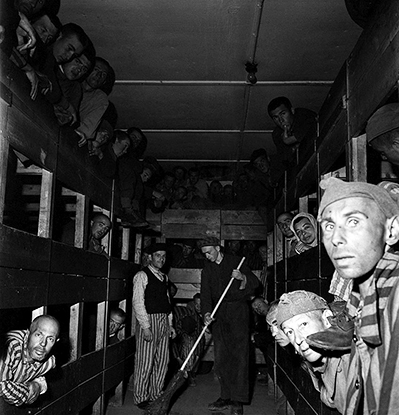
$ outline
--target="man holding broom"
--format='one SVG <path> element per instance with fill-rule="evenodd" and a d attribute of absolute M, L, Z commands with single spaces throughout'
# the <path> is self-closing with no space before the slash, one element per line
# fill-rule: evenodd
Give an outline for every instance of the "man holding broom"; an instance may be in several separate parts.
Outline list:
<path fill-rule="evenodd" d="M 260 282 L 245 263 L 238 269 L 241 258 L 225 254 L 221 250 L 220 240 L 211 236 L 197 242 L 207 260 L 201 278 L 201 310 L 206 325 L 213 323 L 211 327 L 214 341 L 215 359 L 215 371 L 221 387 L 221 396 L 207 406 L 210 411 L 222 411 L 230 407 L 231 415 L 243 415 L 243 402 L 249 402 L 249 351 L 250 343 L 249 322 L 250 310 L 248 301 L 254 294 Z M 214 317 L 211 316 L 212 311 L 232 278 L 234 279 Z"/>

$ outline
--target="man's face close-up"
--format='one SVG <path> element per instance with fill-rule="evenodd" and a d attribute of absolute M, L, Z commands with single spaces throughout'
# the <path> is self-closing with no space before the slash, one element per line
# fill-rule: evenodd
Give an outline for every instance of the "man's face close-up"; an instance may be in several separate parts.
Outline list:
<path fill-rule="evenodd" d="M 204 254 L 207 260 L 211 262 L 215 262 L 218 257 L 220 249 L 219 247 L 211 246 L 205 246 L 201 248 L 202 253 Z"/>
<path fill-rule="evenodd" d="M 353 197 L 337 201 L 332 203 L 325 208 L 322 214 L 321 221 L 321 227 L 323 235 L 323 242 L 330 258 L 339 274 L 344 278 L 358 278 L 363 276 L 374 268 L 383 255 L 385 247 L 385 226 L 386 220 L 384 215 L 373 200 L 363 197 Z"/>
<path fill-rule="evenodd" d="M 290 227 L 292 220 L 292 216 L 288 214 L 283 214 L 279 216 L 277 220 L 277 224 L 280 230 L 285 237 L 290 238 L 294 236 L 294 235 Z"/>
<path fill-rule="evenodd" d="M 166 259 L 166 251 L 158 251 L 152 254 L 151 255 L 151 263 L 155 268 L 160 269 L 164 266 Z"/>
<path fill-rule="evenodd" d="M 321 354 L 310 347 L 306 341 L 306 337 L 310 335 L 324 330 L 327 328 L 322 321 L 321 314 L 319 319 L 314 314 L 302 313 L 291 318 L 282 323 L 282 329 L 297 352 L 304 358 L 310 362 L 315 362 L 321 358 Z"/>
<path fill-rule="evenodd" d="M 282 129 L 286 128 L 291 129 L 294 121 L 294 115 L 292 109 L 288 109 L 285 105 L 281 105 L 275 109 L 271 111 L 270 115 L 275 124 Z"/>
<path fill-rule="evenodd" d="M 58 326 L 55 322 L 51 320 L 43 319 L 38 322 L 36 326 L 33 330 L 29 332 L 27 346 L 29 356 L 32 360 L 41 362 L 46 359 L 57 340 L 58 334 Z"/>
<path fill-rule="evenodd" d="M 270 168 L 270 163 L 267 157 L 263 155 L 255 159 L 253 163 L 256 168 L 261 172 L 265 174 L 269 172 Z"/>
<path fill-rule="evenodd" d="M 271 332 L 272 336 L 275 340 L 278 345 L 282 347 L 286 347 L 286 346 L 291 343 L 286 335 L 278 325 L 277 323 L 276 316 L 276 311 L 273 312 L 268 314 L 267 317 L 267 323 Z"/>
<path fill-rule="evenodd" d="M 71 34 L 67 36 L 61 36 L 54 42 L 53 47 L 53 54 L 57 64 L 61 64 L 69 61 L 75 56 L 79 56 L 83 51 L 83 45 L 78 39 L 77 35 Z"/>
<path fill-rule="evenodd" d="M 75 57 L 70 61 L 63 64 L 62 66 L 65 75 L 68 80 L 75 81 L 81 78 L 88 72 L 90 65 L 89 61 L 83 54 L 79 57 Z"/>
<path fill-rule="evenodd" d="M 91 230 L 92 236 L 96 239 L 102 239 L 109 231 L 111 227 L 110 221 L 104 217 L 104 218 L 100 217 L 100 218 L 95 219 L 92 224 Z"/>

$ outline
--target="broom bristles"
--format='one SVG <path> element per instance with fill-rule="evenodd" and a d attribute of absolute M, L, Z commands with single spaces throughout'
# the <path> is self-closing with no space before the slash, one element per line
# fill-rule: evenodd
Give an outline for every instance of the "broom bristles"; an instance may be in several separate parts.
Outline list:
<path fill-rule="evenodd" d="M 175 393 L 184 383 L 186 378 L 185 375 L 185 371 L 179 370 L 174 376 L 168 385 L 166 389 L 163 394 L 150 405 L 146 412 L 147 415 L 166 415 L 168 411 L 171 399 Z"/>

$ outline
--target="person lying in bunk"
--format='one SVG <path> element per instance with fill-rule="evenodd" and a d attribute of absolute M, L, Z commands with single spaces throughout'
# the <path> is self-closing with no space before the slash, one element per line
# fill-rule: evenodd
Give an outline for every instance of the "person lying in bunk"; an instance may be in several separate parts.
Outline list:
<path fill-rule="evenodd" d="M 317 230 L 317 222 L 314 216 L 305 212 L 301 212 L 294 216 L 290 225 L 290 229 L 295 237 L 297 241 L 294 248 L 296 253 L 300 254 L 318 245 Z"/>
<path fill-rule="evenodd" d="M 322 402 L 331 408 L 335 408 L 342 414 L 346 413 L 345 408 L 347 385 L 347 376 L 349 368 L 349 350 L 332 353 L 328 353 L 316 348 L 311 347 L 307 342 L 307 336 L 326 330 L 330 327 L 333 314 L 326 301 L 321 297 L 309 291 L 299 290 L 283 294 L 280 298 L 277 308 L 277 322 L 299 355 L 305 360 L 305 366 L 310 374 L 315 388 L 319 391 Z"/>
<path fill-rule="evenodd" d="M 174 323 L 176 331 L 176 336 L 173 341 L 172 348 L 173 355 L 180 367 L 182 366 L 203 328 L 203 323 L 201 315 L 201 303 L 200 294 L 198 293 L 194 295 L 192 300 L 188 302 L 186 306 L 177 306 L 173 307 Z M 189 386 L 196 387 L 196 375 L 200 361 L 205 349 L 205 337 L 202 337 L 200 342 L 186 365 L 186 369 L 188 373 L 188 382 Z"/>
<path fill-rule="evenodd" d="M 118 343 L 119 339 L 117 334 L 124 328 L 126 319 L 126 315 L 125 311 L 120 308 L 113 308 L 110 312 L 109 328 L 108 333 L 108 344 L 111 345 Z"/>
<path fill-rule="evenodd" d="M 44 375 L 53 368 L 55 367 L 55 357 L 50 354 L 53 347 L 58 340 L 60 329 L 59 322 L 53 317 L 49 315 L 42 315 L 34 319 L 31 324 L 29 329 L 25 330 L 15 330 L 7 333 L 7 349 L 4 356 L 0 359 L 0 394 L 7 403 L 18 406 L 32 404 L 43 394 L 47 391 L 47 383 Z"/>
<path fill-rule="evenodd" d="M 172 246 L 170 250 L 172 259 L 171 260 L 171 267 L 178 268 L 190 268 L 197 269 L 203 267 L 203 261 L 198 260 L 198 259 L 195 255 L 196 244 L 196 240 L 192 239 L 183 239 L 180 243 L 176 243 Z"/>
<path fill-rule="evenodd" d="M 399 256 L 393 247 L 399 240 L 399 210 L 397 194 L 394 187 L 392 194 L 384 183 L 380 186 L 359 182 L 344 182 L 334 177 L 320 181 L 320 187 L 325 190 L 319 206 L 318 219 L 321 225 L 323 243 L 339 276 L 353 284 L 347 306 L 347 312 L 354 320 L 354 335 L 346 337 L 349 345 L 352 346 L 346 394 L 347 398 L 345 413 L 349 415 L 357 413 L 357 407 L 362 406 L 364 414 L 396 414 L 399 406 L 399 397 L 398 390 L 394 385 L 399 376 L 398 353 L 397 354 L 399 322 L 399 294 L 398 283 Z M 323 338 L 327 335 L 331 343 L 345 336 L 345 332 L 338 326 L 327 329 L 323 334 Z"/>
<path fill-rule="evenodd" d="M 108 234 L 112 226 L 111 222 L 108 216 L 102 213 L 99 213 L 94 215 L 91 221 L 90 234 L 88 246 L 88 251 L 98 253 L 105 256 L 109 260 L 109 256 L 105 250 L 104 246 L 101 244 L 101 240 Z"/>

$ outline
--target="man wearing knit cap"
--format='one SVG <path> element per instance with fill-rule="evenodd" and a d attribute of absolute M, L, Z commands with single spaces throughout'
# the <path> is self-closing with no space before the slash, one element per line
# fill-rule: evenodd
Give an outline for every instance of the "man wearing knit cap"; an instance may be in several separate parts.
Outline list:
<path fill-rule="evenodd" d="M 215 351 L 215 371 L 218 377 L 221 388 L 221 396 L 207 406 L 210 411 L 221 411 L 230 407 L 231 415 L 243 415 L 243 402 L 249 402 L 249 349 L 250 345 L 249 326 L 250 309 L 248 301 L 260 283 L 245 262 L 239 270 L 236 270 L 241 258 L 222 253 L 219 238 L 210 236 L 199 241 L 198 245 L 207 260 L 201 276 L 201 310 L 206 325 L 211 324 Z M 219 308 L 215 316 L 211 319 L 211 313 L 232 277 L 234 280 Z"/>
<path fill-rule="evenodd" d="M 320 393 L 322 402 L 330 407 L 335 408 L 343 414 L 344 412 L 346 397 L 346 375 L 348 367 L 349 353 L 343 353 L 332 355 L 323 355 L 321 350 L 312 348 L 307 341 L 308 336 L 326 329 L 330 327 L 330 319 L 333 313 L 329 308 L 327 302 L 321 297 L 311 292 L 299 290 L 281 295 L 277 310 L 277 325 L 281 327 L 298 354 L 306 360 L 306 366 L 312 378 L 313 383 L 315 387 Z"/>
<path fill-rule="evenodd" d="M 176 334 L 172 324 L 172 309 L 168 291 L 168 278 L 161 270 L 165 263 L 166 255 L 166 243 L 156 243 L 149 246 L 146 251 L 149 255 L 149 264 L 136 274 L 133 279 L 133 307 L 137 321 L 136 328 L 136 348 L 134 374 L 134 387 L 133 396 L 135 404 L 141 409 L 146 410 L 152 401 L 156 400 L 161 395 L 169 360 L 169 337 L 175 338 Z"/>
<path fill-rule="evenodd" d="M 380 153 L 383 158 L 395 165 L 399 165 L 399 103 L 391 103 L 385 105 L 377 110 L 370 118 L 367 124 L 366 131 L 367 142 L 371 145 L 370 146 Z"/>
<path fill-rule="evenodd" d="M 353 281 L 353 286 L 347 306 L 348 314 L 354 318 L 355 328 L 354 339 L 356 343 L 352 345 L 347 386 L 347 398 L 345 414 L 355 414 L 362 406 L 364 414 L 396 414 L 399 406 L 399 388 L 393 387 L 399 379 L 398 343 L 399 323 L 399 284 L 399 253 L 393 251 L 392 247 L 399 239 L 398 205 L 385 187 L 359 182 L 344 182 L 335 178 L 320 181 L 320 187 L 325 190 L 319 208 L 318 217 L 323 235 L 322 240 L 338 275 L 345 280 Z"/>

